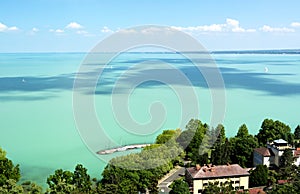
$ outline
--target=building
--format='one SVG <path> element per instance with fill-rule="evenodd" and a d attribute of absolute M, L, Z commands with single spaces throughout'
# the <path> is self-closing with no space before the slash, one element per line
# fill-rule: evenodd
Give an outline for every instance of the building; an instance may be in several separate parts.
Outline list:
<path fill-rule="evenodd" d="M 280 159 L 286 149 L 288 149 L 292 150 L 294 157 L 294 164 L 299 166 L 300 162 L 300 149 L 296 149 L 283 139 L 278 139 L 280 140 L 274 140 L 273 142 L 269 143 L 268 141 L 267 146 L 268 147 L 262 147 L 254 149 L 253 156 L 253 162 L 254 166 L 256 166 L 260 164 L 265 165 L 268 167 L 272 166 L 276 165 L 275 166 L 279 167 L 280 165 Z"/>
<path fill-rule="evenodd" d="M 272 164 L 274 163 L 274 153 L 270 150 L 269 149 L 264 147 L 259 147 L 261 148 L 256 148 L 254 149 L 253 158 L 253 162 L 254 166 L 256 166 L 260 164 L 265 165 L 268 167 Z"/>
<path fill-rule="evenodd" d="M 231 164 L 233 165 L 227 164 L 229 165 L 220 165 L 216 166 L 212 165 L 207 165 L 203 166 L 197 165 L 196 167 L 186 168 L 186 174 L 185 172 L 186 180 L 190 187 L 193 194 L 199 194 L 203 192 L 205 188 L 209 183 L 213 183 L 218 182 L 220 186 L 223 185 L 227 185 L 232 184 L 233 188 L 236 190 L 245 190 L 249 188 L 249 175 L 250 175 L 246 169 L 244 169 L 237 164 Z"/>

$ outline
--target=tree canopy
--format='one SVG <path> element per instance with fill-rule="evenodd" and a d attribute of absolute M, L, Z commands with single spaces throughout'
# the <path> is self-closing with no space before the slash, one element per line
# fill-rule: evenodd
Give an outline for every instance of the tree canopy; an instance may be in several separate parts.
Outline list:
<path fill-rule="evenodd" d="M 20 172 L 19 165 L 14 165 L 12 161 L 6 157 L 6 152 L 0 148 L 0 187 L 5 185 L 6 184 L 8 180 L 14 180 L 15 182 L 19 181 L 20 177 Z"/>
<path fill-rule="evenodd" d="M 250 176 L 249 181 L 251 187 L 254 187 L 266 185 L 268 181 L 268 170 L 267 166 L 263 165 L 257 165 L 255 169 L 254 170 L 250 172 Z"/>
<path fill-rule="evenodd" d="M 256 136 L 260 145 L 265 145 L 268 141 L 272 141 L 276 139 L 284 139 L 288 141 L 291 145 L 293 142 L 293 134 L 291 133 L 291 129 L 289 126 L 278 120 L 275 121 L 271 119 L 265 119 L 262 124 L 258 134 Z"/>

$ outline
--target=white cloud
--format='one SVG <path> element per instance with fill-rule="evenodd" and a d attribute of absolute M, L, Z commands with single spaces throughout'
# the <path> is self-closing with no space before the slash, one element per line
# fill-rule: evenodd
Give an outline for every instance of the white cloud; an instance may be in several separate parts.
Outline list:
<path fill-rule="evenodd" d="M 31 35 L 35 35 L 39 30 L 38 28 L 33 27 L 29 33 L 27 34 Z"/>
<path fill-rule="evenodd" d="M 291 26 L 294 27 L 300 27 L 300 22 L 295 22 L 291 23 Z"/>
<path fill-rule="evenodd" d="M 58 33 L 59 34 L 64 33 L 64 30 L 60 29 L 55 29 L 57 30 L 52 29 L 48 30 L 51 32 Z"/>
<path fill-rule="evenodd" d="M 4 24 L 0 22 L 0 32 L 11 31 L 15 31 L 19 29 L 15 26 L 11 27 L 9 27 Z"/>
<path fill-rule="evenodd" d="M 65 28 L 74 29 L 79 29 L 83 28 L 83 26 L 75 22 L 72 22 L 68 24 Z"/>
<path fill-rule="evenodd" d="M 247 29 L 240 27 L 240 26 L 239 22 L 240 21 L 228 18 L 226 19 L 226 23 L 220 24 L 214 24 L 198 26 L 183 27 L 173 26 L 173 28 L 179 30 L 189 32 L 234 32 L 238 33 L 247 32 L 256 32 L 256 30 L 254 29 Z"/>
<path fill-rule="evenodd" d="M 84 35 L 89 33 L 88 32 L 84 30 L 79 30 L 75 32 L 78 34 Z"/>
<path fill-rule="evenodd" d="M 113 33 L 113 30 L 112 30 L 106 26 L 104 26 L 101 30 L 102 33 Z"/>
<path fill-rule="evenodd" d="M 291 28 L 282 27 L 282 28 L 273 27 L 266 25 L 265 25 L 259 29 L 264 32 L 281 32 L 286 33 L 295 32 L 295 30 Z"/>
<path fill-rule="evenodd" d="M 130 34 L 132 33 L 135 34 L 139 32 L 134 29 L 118 29 L 117 32 L 121 33 Z"/>
<path fill-rule="evenodd" d="M 34 29 L 33 27 L 31 31 L 34 32 L 38 32 L 39 30 L 39 29 L 34 27 Z"/>

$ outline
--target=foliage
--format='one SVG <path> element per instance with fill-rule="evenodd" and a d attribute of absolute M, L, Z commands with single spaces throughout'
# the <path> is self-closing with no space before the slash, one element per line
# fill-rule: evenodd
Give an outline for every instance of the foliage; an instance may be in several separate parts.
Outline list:
<path fill-rule="evenodd" d="M 124 156 L 113 158 L 103 171 L 102 176 L 103 177 L 98 187 L 98 191 L 105 193 L 131 193 L 146 192 L 147 190 L 151 193 L 158 193 L 157 182 L 161 178 L 173 168 L 175 163 L 179 161 L 178 157 L 181 157 L 182 149 L 175 140 L 171 138 L 163 144 L 156 144 L 152 146 L 147 147 L 139 153 L 135 153 Z"/>
<path fill-rule="evenodd" d="M 177 130 L 164 130 L 162 134 L 158 135 L 155 142 L 157 144 L 163 144 L 167 142 L 173 138 L 175 138 L 181 133 L 180 129 L 175 129 Z"/>
<path fill-rule="evenodd" d="M 186 130 L 181 133 L 177 139 L 177 142 L 184 148 L 186 153 L 186 157 L 191 160 L 195 163 L 204 164 L 208 163 L 208 154 L 210 146 L 210 137 L 208 127 L 207 125 L 203 125 L 201 121 L 197 119 L 191 119 L 187 125 Z"/>
<path fill-rule="evenodd" d="M 56 193 L 88 193 L 91 191 L 91 187 L 92 183 L 91 182 L 90 177 L 87 173 L 87 169 L 85 168 L 80 164 L 78 164 L 75 168 L 75 169 L 74 173 L 69 171 L 65 171 L 61 169 L 56 170 L 54 174 L 49 176 L 47 179 L 47 183 L 49 186 L 47 193 L 53 194 Z"/>
<path fill-rule="evenodd" d="M 268 182 L 268 170 L 267 166 L 263 165 L 256 165 L 258 166 L 254 170 L 250 172 L 249 182 L 251 187 L 254 187 L 266 185 Z"/>
<path fill-rule="evenodd" d="M 230 139 L 231 149 L 231 161 L 232 163 L 236 163 L 242 166 L 243 167 L 248 167 L 252 166 L 253 149 L 259 146 L 256 138 L 248 133 L 248 129 L 247 129 L 246 125 L 242 125 L 239 129 L 237 135 L 233 138 Z"/>
<path fill-rule="evenodd" d="M 176 180 L 170 185 L 170 187 L 172 190 L 168 193 L 173 194 L 190 194 L 189 190 L 189 186 L 188 185 L 184 180 L 180 179 Z"/>
<path fill-rule="evenodd" d="M 218 135 L 216 140 L 212 149 L 211 156 L 211 162 L 216 165 L 220 165 L 230 163 L 230 143 L 226 137 L 225 134 L 225 129 L 223 125 L 218 125 L 217 129 Z"/>
<path fill-rule="evenodd" d="M 16 183 L 20 178 L 20 172 L 19 165 L 17 165 L 15 166 L 11 160 L 6 157 L 6 152 L 0 148 L 0 189 L 1 193 L 9 192 L 13 193 L 17 193 L 20 191 L 22 187 L 17 185 Z"/>
<path fill-rule="evenodd" d="M 292 150 L 288 149 L 286 149 L 283 153 L 281 157 L 280 158 L 280 167 L 288 167 L 292 166 L 294 160 L 293 155 L 293 154 Z"/>
<path fill-rule="evenodd" d="M 295 127 L 294 135 L 295 139 L 300 139 L 300 125 L 297 125 L 296 129 Z"/>
<path fill-rule="evenodd" d="M 219 182 L 217 181 L 213 183 L 210 182 L 208 186 L 204 189 L 203 193 L 206 194 L 213 194 L 230 193 L 236 193 L 234 190 L 233 192 L 233 188 L 231 184 L 225 184 L 221 186 L 219 186 Z"/>
<path fill-rule="evenodd" d="M 3 194 L 20 194 L 24 193 L 24 191 L 22 187 L 23 186 L 21 186 L 17 184 L 15 179 L 8 179 L 0 188 L 0 193 Z"/>
<path fill-rule="evenodd" d="M 34 183 L 29 182 L 29 184 L 24 185 L 24 183 L 21 185 L 23 185 L 24 193 L 31 194 L 41 194 L 42 192 L 42 188 L 38 185 Z"/>
<path fill-rule="evenodd" d="M 256 136 L 260 145 L 265 145 L 268 141 L 272 141 L 276 139 L 283 139 L 287 140 L 291 145 L 293 142 L 294 135 L 291 132 L 291 130 L 289 126 L 279 121 L 278 120 L 274 121 L 271 119 L 265 119 L 262 124 L 258 134 Z"/>

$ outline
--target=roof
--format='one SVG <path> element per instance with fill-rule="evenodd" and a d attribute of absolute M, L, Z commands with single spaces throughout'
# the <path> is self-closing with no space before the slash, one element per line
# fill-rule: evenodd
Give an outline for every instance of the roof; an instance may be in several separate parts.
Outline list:
<path fill-rule="evenodd" d="M 296 157 L 300 157 L 300 148 L 297 148 L 294 152 L 294 156 Z"/>
<path fill-rule="evenodd" d="M 282 139 L 277 139 L 279 140 L 274 140 L 274 143 L 279 144 L 287 144 L 288 142 Z"/>
<path fill-rule="evenodd" d="M 261 155 L 266 156 L 264 157 L 271 156 L 271 154 L 268 148 L 263 147 L 257 148 L 256 148 L 253 150 Z"/>
<path fill-rule="evenodd" d="M 188 173 L 192 176 L 193 179 L 204 179 L 213 178 L 224 177 L 243 176 L 249 176 L 249 174 L 247 171 L 247 169 L 243 169 L 242 167 L 237 164 L 233 164 L 231 165 L 224 165 L 214 166 L 210 165 L 201 167 L 198 171 L 195 167 L 188 168 L 186 169 Z"/>
<path fill-rule="evenodd" d="M 257 193 L 261 194 L 265 194 L 267 192 L 264 192 L 262 188 L 249 188 L 249 194 L 259 194 Z"/>

